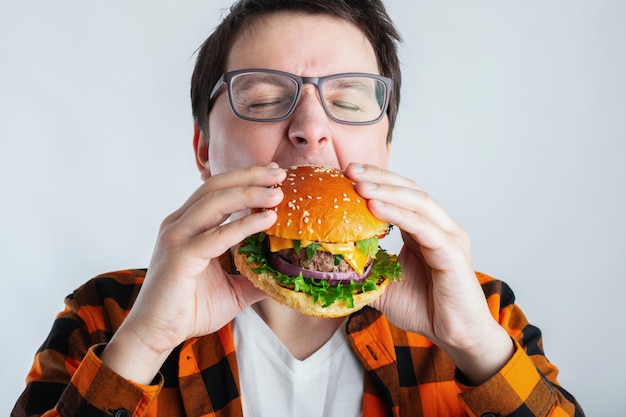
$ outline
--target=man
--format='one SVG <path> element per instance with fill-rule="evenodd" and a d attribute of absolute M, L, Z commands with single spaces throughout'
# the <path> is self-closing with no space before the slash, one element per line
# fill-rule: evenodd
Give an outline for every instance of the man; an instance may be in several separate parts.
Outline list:
<path fill-rule="evenodd" d="M 543 356 L 538 330 L 527 323 L 505 284 L 474 272 L 467 234 L 415 182 L 387 170 L 391 134 L 399 101 L 400 70 L 394 44 L 399 38 L 380 1 L 309 0 L 305 1 L 254 0 L 238 2 L 200 51 L 192 81 L 195 158 L 204 183 L 178 210 L 163 221 L 148 271 L 124 271 L 95 278 L 68 297 L 66 310 L 58 316 L 50 335 L 38 353 L 25 390 L 12 415 L 147 415 L 151 416 L 332 415 L 462 416 L 470 415 L 584 415 L 574 400 L 556 381 L 557 370 Z M 229 255 L 241 240 L 274 224 L 276 213 L 251 209 L 274 207 L 284 196 L 274 185 L 285 180 L 285 167 L 310 163 L 340 167 L 353 182 L 375 216 L 400 228 L 404 242 L 399 258 L 404 272 L 402 283 L 393 283 L 373 305 L 346 320 L 307 317 L 272 300 L 233 270 Z M 325 89 L 307 81 L 289 97 L 294 106 L 281 106 L 285 97 L 266 97 L 248 84 L 234 81 L 253 73 L 287 80 L 355 73 L 390 78 L 396 86 L 385 93 L 391 102 L 376 115 L 339 112 L 342 103 L 330 102 Z"/>

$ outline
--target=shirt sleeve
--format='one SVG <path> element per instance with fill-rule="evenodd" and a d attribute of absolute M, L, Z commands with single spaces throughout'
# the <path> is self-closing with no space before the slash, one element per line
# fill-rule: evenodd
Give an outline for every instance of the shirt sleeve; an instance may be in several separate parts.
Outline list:
<path fill-rule="evenodd" d="M 141 385 L 125 379 L 114 372 L 101 361 L 98 356 L 103 349 L 105 345 L 98 345 L 91 348 L 72 377 L 71 382 L 65 390 L 57 406 L 58 410 L 63 410 L 63 415 L 80 416 L 88 407 L 90 412 L 97 410 L 106 415 L 113 415 L 120 411 L 126 410 L 128 413 L 117 413 L 132 416 L 142 416 L 156 397 L 162 384 L 160 375 L 156 379 L 154 385 Z"/>
<path fill-rule="evenodd" d="M 13 410 L 12 416 L 21 416 L 38 415 L 42 412 L 44 417 L 65 416 L 142 416 L 157 396 L 162 386 L 160 374 L 155 380 L 155 384 L 149 386 L 137 384 L 118 375 L 104 364 L 98 357 L 105 345 L 97 345 L 90 348 L 71 378 L 70 383 L 65 386 L 52 409 L 43 410 L 44 402 L 50 400 L 51 394 L 59 390 L 54 389 L 47 395 L 40 395 L 46 391 L 46 386 L 54 387 L 58 384 L 52 381 L 32 380 Z"/>
<path fill-rule="evenodd" d="M 511 415 L 546 416 L 584 416 L 584 413 L 573 396 L 561 387 L 557 379 L 558 368 L 548 361 L 543 350 L 541 330 L 529 323 L 524 313 L 515 302 L 515 296 L 506 283 L 479 273 L 477 275 L 483 287 L 489 307 L 493 316 L 511 337 L 516 348 L 513 356 L 499 372 L 480 386 L 474 387 L 465 384 L 462 375 L 457 371 L 457 382 L 461 389 L 460 399 L 470 416 L 507 416 Z"/>
<path fill-rule="evenodd" d="M 11 417 L 41 416 L 142 416 L 157 396 L 163 384 L 161 375 L 157 376 L 152 385 L 144 386 L 125 379 L 106 366 L 99 357 L 107 342 L 126 316 L 133 296 L 138 291 L 135 276 L 129 273 L 92 280 L 66 298 L 66 307 L 55 319 L 50 333 L 37 352 L 27 378 L 27 383 L 12 412 Z M 111 297 L 111 291 L 102 291 L 112 286 L 116 286 L 115 298 Z"/>
<path fill-rule="evenodd" d="M 559 387 L 549 381 L 538 369 L 536 365 L 526 353 L 517 341 L 514 341 L 517 349 L 509 362 L 493 377 L 478 387 L 471 387 L 459 382 L 462 392 L 460 396 L 467 411 L 470 416 L 502 416 L 517 415 L 540 416 L 583 416 L 582 411 L 577 410 L 572 398 L 565 398 L 570 395 L 561 391 Z"/>

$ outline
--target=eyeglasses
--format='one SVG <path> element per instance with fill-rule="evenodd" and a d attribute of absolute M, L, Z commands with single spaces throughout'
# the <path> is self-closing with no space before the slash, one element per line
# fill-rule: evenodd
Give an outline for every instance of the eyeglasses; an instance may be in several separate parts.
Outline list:
<path fill-rule="evenodd" d="M 209 99 L 210 106 L 223 86 L 227 86 L 231 108 L 236 116 L 245 120 L 267 122 L 284 120 L 292 114 L 298 103 L 304 84 L 309 83 L 316 85 L 326 114 L 335 122 L 352 125 L 361 125 L 374 124 L 381 120 L 387 109 L 393 87 L 393 80 L 382 76 L 363 73 L 348 73 L 319 77 L 301 77 L 281 71 L 262 69 L 248 69 L 224 73 L 217 82 L 211 92 Z"/>

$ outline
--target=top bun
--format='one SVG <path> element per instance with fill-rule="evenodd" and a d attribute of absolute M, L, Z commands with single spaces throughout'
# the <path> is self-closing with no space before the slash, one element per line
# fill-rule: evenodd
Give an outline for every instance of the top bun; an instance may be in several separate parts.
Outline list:
<path fill-rule="evenodd" d="M 280 204 L 274 208 L 278 215 L 277 221 L 264 233 L 286 239 L 334 243 L 343 243 L 357 241 L 387 234 L 390 225 L 372 215 L 367 206 L 367 201 L 357 193 L 351 180 L 344 176 L 343 172 L 335 168 L 316 165 L 293 166 L 287 170 L 287 177 L 280 187 L 284 193 L 284 198 Z"/>

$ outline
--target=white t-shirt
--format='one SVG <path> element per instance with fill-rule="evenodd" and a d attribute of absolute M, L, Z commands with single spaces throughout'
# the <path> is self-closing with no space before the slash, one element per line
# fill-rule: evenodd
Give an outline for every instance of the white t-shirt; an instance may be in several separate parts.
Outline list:
<path fill-rule="evenodd" d="M 362 415 L 362 408 L 364 377 L 364 369 L 350 348 L 343 326 L 339 328 L 327 343 L 311 356 L 302 361 L 294 358 L 266 324 L 250 306 L 240 313 L 234 321 L 233 328 L 239 373 L 243 413 L 245 417 L 321 417 L 336 416 L 349 417 Z"/>

